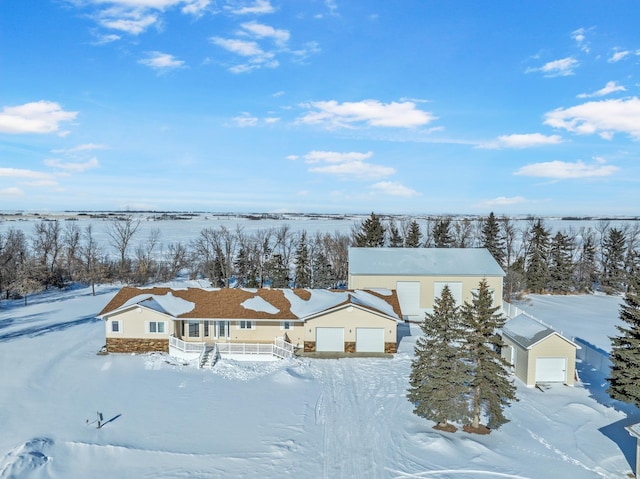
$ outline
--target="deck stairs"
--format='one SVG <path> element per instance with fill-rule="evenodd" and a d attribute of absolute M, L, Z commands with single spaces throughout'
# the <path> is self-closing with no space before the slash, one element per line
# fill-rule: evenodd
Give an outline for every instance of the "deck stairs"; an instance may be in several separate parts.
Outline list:
<path fill-rule="evenodd" d="M 218 350 L 215 344 L 207 344 L 200 357 L 199 368 L 212 368 L 218 360 L 219 356 Z"/>

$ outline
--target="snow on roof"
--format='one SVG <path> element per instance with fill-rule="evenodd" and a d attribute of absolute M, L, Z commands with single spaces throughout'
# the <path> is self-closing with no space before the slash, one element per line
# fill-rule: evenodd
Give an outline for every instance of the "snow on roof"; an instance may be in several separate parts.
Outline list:
<path fill-rule="evenodd" d="M 551 335 L 556 334 L 556 331 L 540 322 L 534 318 L 525 314 L 519 314 L 505 323 L 503 330 L 503 334 L 510 338 L 525 348 L 528 349 L 540 341 Z"/>
<path fill-rule="evenodd" d="M 163 295 L 150 294 L 141 294 L 128 300 L 121 308 L 125 308 L 137 304 L 156 311 L 174 316 L 178 316 L 189 312 L 193 310 L 196 304 L 194 303 L 175 296 L 170 292 Z"/>
<path fill-rule="evenodd" d="M 356 290 L 351 294 L 352 302 L 381 312 L 389 316 L 399 319 L 399 318 L 391 305 L 383 299 L 363 290 Z M 390 290 L 386 290 L 390 294 L 391 294 Z M 378 289 L 376 292 L 380 294 Z"/>
<path fill-rule="evenodd" d="M 247 309 L 264 312 L 271 314 L 277 314 L 280 310 L 264 299 L 259 296 L 255 296 L 249 299 L 248 299 L 241 303 L 241 306 Z"/>
<path fill-rule="evenodd" d="M 350 247 L 349 252 L 349 274 L 356 275 L 432 275 L 473 276 L 504 276 L 504 272 L 487 249 L 483 248 L 364 248 Z"/>
<path fill-rule="evenodd" d="M 305 317 L 323 311 L 330 309 L 344 302 L 348 299 L 348 293 L 344 292 L 339 292 L 327 290 L 309 290 L 312 296 L 307 300 L 302 299 L 292 290 L 283 290 L 285 297 L 291 304 L 291 312 L 299 318 Z"/>

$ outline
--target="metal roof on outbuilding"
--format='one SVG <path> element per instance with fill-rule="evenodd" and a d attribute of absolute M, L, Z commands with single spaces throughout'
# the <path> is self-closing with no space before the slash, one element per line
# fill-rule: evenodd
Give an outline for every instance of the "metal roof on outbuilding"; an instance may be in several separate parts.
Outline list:
<path fill-rule="evenodd" d="M 556 335 L 578 348 L 577 345 L 550 327 L 542 323 L 536 319 L 526 314 L 520 314 L 506 322 L 502 329 L 503 335 L 511 339 L 525 349 L 530 349 L 535 345 L 552 335 Z"/>
<path fill-rule="evenodd" d="M 488 250 L 484 248 L 371 248 L 349 247 L 349 275 L 409 275 L 432 276 L 505 276 L 504 272 Z"/>

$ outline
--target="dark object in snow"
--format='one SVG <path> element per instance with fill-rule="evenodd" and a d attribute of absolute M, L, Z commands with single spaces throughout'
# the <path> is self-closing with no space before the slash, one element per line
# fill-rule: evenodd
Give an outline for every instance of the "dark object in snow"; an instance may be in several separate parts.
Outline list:
<path fill-rule="evenodd" d="M 447 423 L 443 424 L 437 424 L 432 427 L 437 430 L 451 433 L 455 433 L 457 430 L 457 426 L 456 428 L 453 424 Z"/>
<path fill-rule="evenodd" d="M 479 426 L 475 428 L 470 425 L 466 425 L 464 426 L 463 427 L 463 431 L 472 434 L 486 435 L 490 434 L 491 430 L 491 429 L 483 425 L 479 425 Z"/>

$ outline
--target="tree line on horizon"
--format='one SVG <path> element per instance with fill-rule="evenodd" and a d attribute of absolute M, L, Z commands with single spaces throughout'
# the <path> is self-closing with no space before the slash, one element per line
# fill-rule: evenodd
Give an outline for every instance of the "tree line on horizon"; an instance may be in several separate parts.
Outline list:
<path fill-rule="evenodd" d="M 530 218 L 524 223 L 505 216 L 498 217 L 493 214 L 476 219 L 445 216 L 402 220 L 372 214 L 346 233 L 338 231 L 310 234 L 305 231 L 293 231 L 288 224 L 248 233 L 241 228 L 203 228 L 192 242 L 163 244 L 160 229 L 153 229 L 141 241 L 138 230 L 141 220 L 125 215 L 109 221 L 107 229 L 107 245 L 98 243 L 92 223 L 82 228 L 75 222 L 62 223 L 58 220 L 43 220 L 37 223 L 31 236 L 19 229 L 11 228 L 0 234 L 0 298 L 22 298 L 39 291 L 79 282 L 90 284 L 121 282 L 125 284 L 143 285 L 172 280 L 185 273 L 191 279 L 208 279 L 213 287 L 260 287 L 343 288 L 347 284 L 349 247 L 456 248 L 486 247 L 505 272 L 504 296 L 506 300 L 527 293 L 571 294 L 598 290 L 610 294 L 626 293 L 630 280 L 640 269 L 640 224 L 631 221 L 615 227 L 608 219 L 577 229 L 570 228 L 553 233 L 541 218 Z"/>

